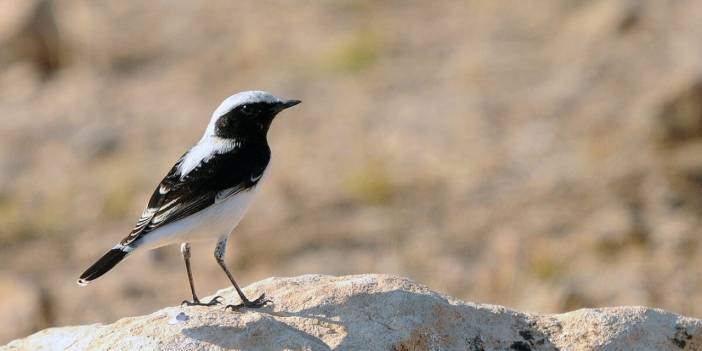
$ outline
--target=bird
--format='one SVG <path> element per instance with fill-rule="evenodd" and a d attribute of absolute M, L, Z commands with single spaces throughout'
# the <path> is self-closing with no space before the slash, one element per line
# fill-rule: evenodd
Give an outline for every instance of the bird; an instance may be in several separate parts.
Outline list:
<path fill-rule="evenodd" d="M 193 301 L 184 300 L 182 304 L 189 305 L 212 306 L 222 303 L 220 295 L 207 302 L 200 301 L 196 293 L 190 263 L 190 243 L 197 241 L 216 241 L 214 256 L 218 264 L 227 276 L 241 299 L 241 304 L 227 305 L 224 309 L 258 308 L 272 302 L 264 294 L 253 300 L 247 299 L 224 262 L 225 249 L 230 234 L 238 225 L 267 174 L 271 158 L 271 152 L 267 139 L 267 134 L 273 120 L 281 111 L 299 104 L 301 100 L 285 100 L 263 91 L 243 91 L 228 97 L 215 109 L 201 139 L 181 156 L 153 192 L 146 207 L 130 233 L 100 258 L 81 275 L 77 283 L 83 286 L 103 275 L 136 250 L 150 249 L 180 243 L 180 250 L 184 260 Z"/>

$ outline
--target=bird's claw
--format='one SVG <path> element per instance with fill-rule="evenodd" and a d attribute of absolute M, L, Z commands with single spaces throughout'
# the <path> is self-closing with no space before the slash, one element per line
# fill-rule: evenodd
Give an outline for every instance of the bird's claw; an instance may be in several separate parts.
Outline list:
<path fill-rule="evenodd" d="M 267 304 L 272 303 L 272 300 L 266 298 L 265 293 L 256 299 L 252 301 L 245 300 L 241 303 L 236 305 L 229 305 L 225 306 L 225 310 L 230 309 L 234 311 L 240 310 L 242 308 L 258 308 L 265 307 Z"/>
<path fill-rule="evenodd" d="M 192 301 L 184 300 L 181 304 L 182 307 L 184 305 L 189 306 L 212 306 L 217 305 L 222 303 L 222 301 L 219 301 L 225 299 L 221 296 L 216 296 L 213 298 L 208 302 L 202 302 L 197 299 L 195 299 Z"/>

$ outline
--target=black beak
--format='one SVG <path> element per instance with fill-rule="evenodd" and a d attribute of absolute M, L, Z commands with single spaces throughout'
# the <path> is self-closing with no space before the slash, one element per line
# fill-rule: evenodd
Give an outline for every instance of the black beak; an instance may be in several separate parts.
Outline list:
<path fill-rule="evenodd" d="M 281 111 L 288 108 L 292 107 L 301 103 L 301 101 L 299 100 L 285 100 L 287 101 L 282 101 L 278 106 Z"/>

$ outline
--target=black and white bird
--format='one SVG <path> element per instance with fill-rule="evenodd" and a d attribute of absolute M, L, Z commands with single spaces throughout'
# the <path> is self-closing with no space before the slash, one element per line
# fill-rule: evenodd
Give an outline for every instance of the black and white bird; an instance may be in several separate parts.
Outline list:
<path fill-rule="evenodd" d="M 284 100 L 262 91 L 246 91 L 234 95 L 224 100 L 214 112 L 203 137 L 178 160 L 154 191 L 145 210 L 130 233 L 83 273 L 78 280 L 78 284 L 83 286 L 104 274 L 137 249 L 148 249 L 181 242 L 181 252 L 184 258 L 193 300 L 182 302 L 189 305 L 216 305 L 222 297 L 216 297 L 208 302 L 200 302 L 195 291 L 190 264 L 190 241 L 217 240 L 214 256 L 230 280 L 242 300 L 242 304 L 226 306 L 235 309 L 242 307 L 260 308 L 270 302 L 264 294 L 254 300 L 249 300 L 243 293 L 223 261 L 228 236 L 241 220 L 266 174 L 272 153 L 267 142 L 267 133 L 273 120 L 279 112 L 300 103 L 300 100 Z"/>

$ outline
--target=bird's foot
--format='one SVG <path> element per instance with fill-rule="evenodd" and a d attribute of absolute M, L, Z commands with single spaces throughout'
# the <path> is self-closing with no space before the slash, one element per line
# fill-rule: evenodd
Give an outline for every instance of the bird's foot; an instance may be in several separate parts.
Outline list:
<path fill-rule="evenodd" d="M 263 307 L 272 302 L 273 301 L 265 297 L 265 293 L 256 299 L 252 301 L 246 300 L 239 304 L 235 305 L 229 305 L 225 306 L 225 310 L 231 308 L 233 312 L 242 308 L 259 308 Z"/>
<path fill-rule="evenodd" d="M 181 303 L 181 307 L 182 305 L 191 306 L 212 306 L 217 305 L 222 303 L 219 299 L 223 300 L 223 296 L 216 296 L 213 298 L 208 302 L 202 302 L 198 299 L 196 298 L 192 301 L 185 300 Z"/>

